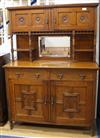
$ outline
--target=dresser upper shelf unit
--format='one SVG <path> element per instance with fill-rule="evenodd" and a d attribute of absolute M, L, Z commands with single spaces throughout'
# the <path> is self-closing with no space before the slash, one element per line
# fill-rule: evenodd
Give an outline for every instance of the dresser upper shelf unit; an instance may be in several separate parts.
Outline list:
<path fill-rule="evenodd" d="M 95 13 L 96 15 L 96 8 L 97 4 L 70 4 L 66 5 L 62 5 L 46 6 L 36 6 L 18 7 L 8 8 L 10 16 L 10 32 L 14 33 L 15 32 L 33 32 L 50 31 L 59 31 L 78 30 L 94 30 L 96 26 L 95 22 L 96 18 Z M 12 23 L 13 25 L 13 26 L 11 25 Z"/>
<path fill-rule="evenodd" d="M 16 51 L 17 53 L 17 59 L 24 61 L 22 60 L 32 61 L 39 58 L 39 37 L 42 36 L 66 36 L 70 37 L 70 60 L 95 62 L 96 44 L 96 13 L 97 5 L 99 4 L 95 3 L 96 4 L 90 3 L 92 4 L 72 4 L 62 5 L 42 6 L 38 6 L 16 7 L 8 8 L 10 21 L 9 26 L 9 31 L 11 35 L 16 34 L 17 46 L 16 50 L 15 51 L 12 43 L 12 58 L 14 61 L 14 52 Z"/>

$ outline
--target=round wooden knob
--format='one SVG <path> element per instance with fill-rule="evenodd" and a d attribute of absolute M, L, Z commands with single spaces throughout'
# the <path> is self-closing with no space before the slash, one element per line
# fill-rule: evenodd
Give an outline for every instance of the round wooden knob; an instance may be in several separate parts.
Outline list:
<path fill-rule="evenodd" d="M 85 21 L 85 16 L 81 15 L 83 16 L 80 16 L 80 20 L 81 22 Z"/>
<path fill-rule="evenodd" d="M 38 23 L 39 21 L 40 23 L 40 17 L 36 17 L 35 21 Z"/>
<path fill-rule="evenodd" d="M 68 22 L 68 17 L 67 16 L 63 16 L 62 21 L 64 22 Z"/>
<path fill-rule="evenodd" d="M 21 24 L 24 23 L 24 17 L 20 17 L 19 20 L 19 21 Z"/>

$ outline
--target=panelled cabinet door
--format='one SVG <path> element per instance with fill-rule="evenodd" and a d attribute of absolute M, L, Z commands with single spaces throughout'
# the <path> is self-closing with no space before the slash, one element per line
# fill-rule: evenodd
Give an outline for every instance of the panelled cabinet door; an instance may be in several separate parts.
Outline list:
<path fill-rule="evenodd" d="M 55 8 L 54 11 L 54 15 L 55 13 L 53 21 L 54 23 L 54 29 L 60 30 L 64 30 L 71 29 L 75 28 L 76 22 L 76 13 L 74 12 L 74 8 Z"/>
<path fill-rule="evenodd" d="M 91 120 L 92 102 L 92 83 L 86 82 L 77 82 L 59 81 L 54 82 L 56 83 L 52 83 L 52 97 L 54 100 L 54 101 L 51 107 L 52 121 L 56 123 L 57 124 L 81 126 L 87 126 L 91 124 Z"/>
<path fill-rule="evenodd" d="M 31 22 L 30 17 L 30 11 L 28 10 L 20 10 L 22 11 L 19 10 L 17 11 L 13 11 L 12 14 L 12 25 L 13 23 L 12 27 L 12 31 L 15 32 L 24 32 L 29 31 L 30 27 L 30 20 Z"/>
<path fill-rule="evenodd" d="M 23 80 L 19 79 L 21 80 L 11 80 L 9 81 L 10 87 L 10 91 L 9 95 L 11 96 L 10 99 L 10 105 L 12 112 L 11 110 L 12 116 L 12 120 L 18 121 L 33 122 L 44 122 L 48 121 L 49 112 L 48 101 L 47 96 L 48 98 L 47 91 L 47 84 L 45 82 L 39 81 L 26 81 L 22 79 Z"/>
<path fill-rule="evenodd" d="M 92 8 L 80 8 L 79 12 L 78 10 L 77 13 L 77 26 L 80 30 L 81 26 L 82 28 L 86 28 L 90 29 L 94 27 L 95 27 L 95 19 L 96 21 L 95 17 L 94 13 L 95 15 L 95 10 Z"/>
<path fill-rule="evenodd" d="M 32 31 L 44 31 L 48 30 L 49 24 L 49 10 L 43 10 L 39 9 L 41 10 L 37 9 L 39 10 L 32 10 L 31 13 L 31 27 Z"/>

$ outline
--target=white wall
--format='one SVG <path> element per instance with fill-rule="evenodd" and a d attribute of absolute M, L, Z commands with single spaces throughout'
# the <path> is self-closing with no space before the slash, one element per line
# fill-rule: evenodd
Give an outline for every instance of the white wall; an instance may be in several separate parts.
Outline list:
<path fill-rule="evenodd" d="M 55 3 L 58 4 L 62 4 L 65 3 L 63 4 L 67 3 L 65 4 L 78 3 L 98 3 L 100 1 L 98 0 L 55 0 Z"/>
<path fill-rule="evenodd" d="M 50 0 L 50 1 L 54 1 L 55 4 L 71 4 L 84 3 L 98 3 L 100 1 L 98 0 Z M 49 0 L 43 0 L 37 0 L 37 3 L 33 5 L 39 5 L 40 3 L 40 1 L 42 2 L 45 1 L 44 2 L 47 6 L 49 3 Z M 30 6 L 30 3 L 29 4 Z"/>
<path fill-rule="evenodd" d="M 0 46 L 0 56 L 2 56 L 6 54 L 6 53 L 10 53 L 11 49 L 10 51 L 10 44 L 11 44 L 10 40 L 7 40 L 6 42 L 1 45 Z"/>

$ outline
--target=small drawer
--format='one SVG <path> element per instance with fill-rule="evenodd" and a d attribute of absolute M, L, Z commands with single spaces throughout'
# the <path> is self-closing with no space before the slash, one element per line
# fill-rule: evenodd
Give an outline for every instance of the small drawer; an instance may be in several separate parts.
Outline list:
<path fill-rule="evenodd" d="M 30 69 L 29 76 L 30 78 L 36 80 L 48 80 L 49 78 L 49 72 L 47 70 L 41 69 L 32 69 L 31 71 Z"/>
<path fill-rule="evenodd" d="M 8 72 L 8 78 L 19 79 L 26 79 L 41 80 L 45 80 L 49 79 L 49 75 L 48 71 L 40 69 L 10 69 Z"/>
<path fill-rule="evenodd" d="M 82 80 L 80 81 L 87 80 L 93 80 L 93 73 L 89 71 L 77 70 L 52 70 L 50 76 L 50 80 L 75 80 L 73 81 L 78 80 Z"/>

